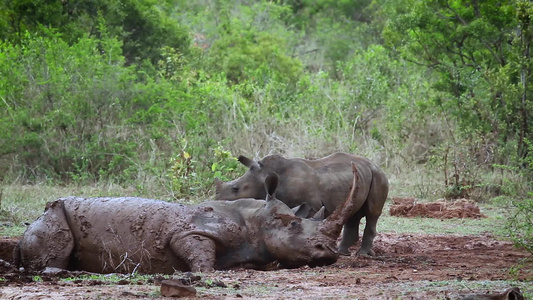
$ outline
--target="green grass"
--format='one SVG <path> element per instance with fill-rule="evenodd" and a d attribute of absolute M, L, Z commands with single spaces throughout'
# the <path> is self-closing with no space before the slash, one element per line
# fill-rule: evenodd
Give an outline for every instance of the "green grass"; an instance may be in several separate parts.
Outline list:
<path fill-rule="evenodd" d="M 0 224 L 0 236 L 7 237 L 15 237 L 22 236 L 26 228 L 25 226 L 17 226 L 10 224 Z"/>
<path fill-rule="evenodd" d="M 139 274 L 124 274 L 113 273 L 109 274 L 94 274 L 82 275 L 75 277 L 68 277 L 61 280 L 66 282 L 79 280 L 86 281 L 94 281 L 92 280 L 100 281 L 106 283 L 115 284 L 120 282 L 126 280 L 132 283 L 136 283 L 140 281 L 153 281 L 155 277 L 161 278 L 168 279 L 172 277 L 172 275 L 161 275 Z"/>

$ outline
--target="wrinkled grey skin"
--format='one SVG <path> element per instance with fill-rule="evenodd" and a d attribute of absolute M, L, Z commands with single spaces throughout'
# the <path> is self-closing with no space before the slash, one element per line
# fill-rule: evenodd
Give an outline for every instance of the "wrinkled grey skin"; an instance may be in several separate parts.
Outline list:
<path fill-rule="evenodd" d="M 289 207 L 273 197 L 279 179 L 273 176 L 265 180 L 267 192 L 266 200 L 242 199 L 234 201 L 211 201 L 189 206 L 141 198 L 89 198 L 67 197 L 48 203 L 44 214 L 28 227 L 14 252 L 15 264 L 30 270 L 42 270 L 46 268 L 54 268 L 104 273 L 115 272 L 165 273 L 172 274 L 175 270 L 210 271 L 216 269 L 247 268 L 261 268 L 275 259 L 284 267 L 314 266 L 332 264 L 337 260 L 338 255 L 335 250 L 335 241 L 338 236 L 331 236 L 320 231 L 324 225 L 335 226 L 335 222 L 327 220 L 303 219 L 294 215 Z"/>
<path fill-rule="evenodd" d="M 277 155 L 267 156 L 257 162 L 243 156 L 239 156 L 238 160 L 249 169 L 243 176 L 232 181 L 222 182 L 217 177 L 215 181 L 216 189 L 216 199 L 227 200 L 233 200 L 241 198 L 249 198 L 262 199 L 265 195 L 262 183 L 267 175 L 273 172 L 280 176 L 280 185 L 275 196 L 292 208 L 305 202 L 311 209 L 310 214 L 325 206 L 325 216 L 329 215 L 338 207 L 343 204 L 350 190 L 353 177 L 351 163 L 354 162 L 360 177 L 359 187 L 360 191 L 354 200 L 361 208 L 350 217 L 345 224 L 342 239 L 338 248 L 340 254 L 350 255 L 348 248 L 358 241 L 360 220 L 365 216 L 366 222 L 361 248 L 357 253 L 364 255 L 374 255 L 372 248 L 374 239 L 376 235 L 376 226 L 388 194 L 389 184 L 386 176 L 380 168 L 369 160 L 363 157 L 344 153 L 335 153 L 326 157 L 315 160 L 309 160 L 298 158 L 287 159 Z"/>

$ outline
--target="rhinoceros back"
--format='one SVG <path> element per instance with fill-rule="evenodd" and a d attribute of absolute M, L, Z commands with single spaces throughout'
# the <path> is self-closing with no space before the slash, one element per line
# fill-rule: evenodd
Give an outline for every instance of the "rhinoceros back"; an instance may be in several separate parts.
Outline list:
<path fill-rule="evenodd" d="M 99 272 L 120 272 L 127 273 L 135 270 L 150 273 L 154 270 L 171 272 L 175 269 L 185 269 L 184 264 L 168 249 L 168 244 L 173 234 L 178 234 L 180 230 L 186 230 L 191 214 L 190 209 L 183 205 L 148 199 L 128 197 L 116 198 L 80 198 L 70 197 L 64 199 L 66 216 L 75 240 L 73 258 L 71 262 L 71 268 Z"/>

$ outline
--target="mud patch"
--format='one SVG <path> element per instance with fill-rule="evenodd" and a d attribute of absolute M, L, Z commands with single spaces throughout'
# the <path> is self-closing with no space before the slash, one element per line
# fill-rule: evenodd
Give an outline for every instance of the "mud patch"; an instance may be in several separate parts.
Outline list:
<path fill-rule="evenodd" d="M 391 216 L 408 217 L 422 217 L 446 219 L 457 218 L 474 218 L 472 219 L 486 218 L 486 216 L 480 212 L 479 208 L 474 201 L 466 199 L 450 200 L 448 201 L 444 200 L 428 203 L 416 203 L 415 198 L 408 198 L 392 197 L 392 204 L 389 211 Z"/>
<path fill-rule="evenodd" d="M 13 251 L 20 238 L 14 238 L 0 237 L 0 260 L 3 260 L 10 263 L 13 263 Z"/>

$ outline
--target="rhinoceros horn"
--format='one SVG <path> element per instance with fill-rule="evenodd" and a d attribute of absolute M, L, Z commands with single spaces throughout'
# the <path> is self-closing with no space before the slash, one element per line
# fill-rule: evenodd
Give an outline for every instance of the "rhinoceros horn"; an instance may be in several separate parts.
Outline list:
<path fill-rule="evenodd" d="M 312 219 L 319 220 L 324 220 L 325 210 L 325 206 L 322 206 L 321 209 L 312 216 Z"/>
<path fill-rule="evenodd" d="M 358 172 L 356 168 L 355 163 L 352 162 L 352 168 L 354 176 L 351 190 L 344 204 L 336 209 L 331 215 L 326 218 L 320 226 L 320 231 L 325 234 L 334 238 L 337 238 L 340 234 L 343 226 L 351 216 L 353 216 L 360 208 L 362 204 L 361 202 L 359 206 L 356 202 L 356 198 L 359 191 L 359 179 Z"/>
<path fill-rule="evenodd" d="M 311 210 L 311 208 L 308 204 L 304 202 L 304 203 L 292 208 L 291 209 L 296 216 L 304 218 L 307 218 Z"/>

